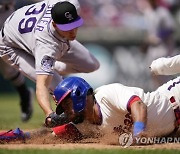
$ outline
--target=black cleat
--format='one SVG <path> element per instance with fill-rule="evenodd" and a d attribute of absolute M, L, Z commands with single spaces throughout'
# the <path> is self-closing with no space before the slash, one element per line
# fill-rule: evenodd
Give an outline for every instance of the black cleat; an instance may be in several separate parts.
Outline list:
<path fill-rule="evenodd" d="M 32 88 L 28 88 L 28 90 L 25 95 L 27 95 L 26 98 L 28 99 L 21 101 L 21 118 L 22 122 L 26 122 L 32 117 L 33 109 L 34 92 L 34 89 Z"/>

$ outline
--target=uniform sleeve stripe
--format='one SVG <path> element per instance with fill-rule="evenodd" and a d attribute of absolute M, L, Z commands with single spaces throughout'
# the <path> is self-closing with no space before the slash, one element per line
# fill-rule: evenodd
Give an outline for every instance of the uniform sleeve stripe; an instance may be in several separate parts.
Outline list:
<path fill-rule="evenodd" d="M 52 72 L 47 73 L 47 72 L 40 71 L 36 71 L 36 74 L 45 75 L 54 75 L 54 73 Z"/>
<path fill-rule="evenodd" d="M 141 100 L 139 97 L 140 96 L 133 95 L 129 100 L 127 104 L 127 109 L 130 113 L 131 111 L 131 105 L 135 102 Z"/>

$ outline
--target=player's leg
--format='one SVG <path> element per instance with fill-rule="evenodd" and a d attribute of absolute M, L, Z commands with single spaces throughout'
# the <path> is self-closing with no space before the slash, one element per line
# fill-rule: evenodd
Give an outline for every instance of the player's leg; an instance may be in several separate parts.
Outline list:
<path fill-rule="evenodd" d="M 3 77 L 8 80 L 11 81 L 18 93 L 20 97 L 21 116 L 21 120 L 24 122 L 29 120 L 31 118 L 33 110 L 32 108 L 33 94 L 33 89 L 28 88 L 25 82 L 25 79 L 23 75 L 17 70 L 12 67 L 6 63 L 0 58 L 0 71 Z"/>
<path fill-rule="evenodd" d="M 22 122 L 23 121 L 28 121 L 30 118 L 32 114 L 32 93 L 32 89 L 30 89 L 26 86 L 24 76 L 17 70 L 11 67 L 7 64 L 1 59 L 0 60 L 0 71 L 4 78 L 11 81 L 18 93 L 20 97 L 21 115 Z M 2 1 L 0 4 L 1 8 L 0 9 L 0 16 L 1 20 L 0 23 L 0 27 L 2 27 L 4 23 L 4 22 L 11 13 L 13 13 L 14 9 L 15 1 L 13 0 L 9 0 L 11 1 Z"/>
<path fill-rule="evenodd" d="M 92 72 L 98 69 L 100 65 L 97 59 L 89 52 L 87 48 L 86 48 L 81 44 L 77 41 L 75 40 L 70 43 L 71 47 L 71 49 L 61 58 L 61 62 L 59 61 L 58 60 L 55 64 L 55 69 L 62 75 L 66 75 L 70 73 L 81 73 L 79 72 L 87 73 Z"/>
<path fill-rule="evenodd" d="M 12 48 L 5 46 L 2 42 L 2 45 L 0 42 L 0 57 L 7 63 L 13 67 L 19 70 L 25 76 L 34 82 L 36 82 L 36 75 L 35 64 L 35 60 L 33 56 L 22 50 L 16 48 Z M 53 79 L 50 86 L 50 90 L 54 90 L 54 89 L 57 85 L 62 79 L 62 75 L 61 77 L 57 72 L 55 72 L 53 78 Z"/>

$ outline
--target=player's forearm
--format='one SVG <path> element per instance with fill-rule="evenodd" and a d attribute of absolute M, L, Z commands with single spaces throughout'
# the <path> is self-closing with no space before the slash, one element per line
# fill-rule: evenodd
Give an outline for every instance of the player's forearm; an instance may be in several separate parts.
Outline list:
<path fill-rule="evenodd" d="M 49 82 L 46 82 L 46 78 L 45 78 L 42 76 L 37 76 L 36 91 L 37 100 L 40 106 L 44 112 L 47 117 L 51 112 L 52 114 L 52 111 L 50 103 L 49 92 L 48 88 Z"/>
<path fill-rule="evenodd" d="M 49 94 L 46 88 L 44 87 L 43 89 L 41 86 L 41 89 L 37 89 L 36 92 L 37 100 L 40 106 L 43 110 L 46 116 L 47 116 L 52 112 L 49 99 Z"/>
<path fill-rule="evenodd" d="M 131 112 L 134 123 L 136 121 L 140 121 L 146 123 L 147 117 L 147 106 L 141 101 L 138 101 L 134 102 L 131 106 Z"/>
<path fill-rule="evenodd" d="M 145 131 L 147 118 L 147 107 L 143 102 L 139 100 L 139 101 L 134 102 L 131 106 L 131 112 L 134 123 L 133 134 L 135 136 L 139 136 Z"/>
<path fill-rule="evenodd" d="M 152 72 L 156 74 L 157 75 L 172 75 L 180 73 L 180 55 L 175 56 L 170 58 L 164 58 L 164 57 L 157 59 L 153 61 L 150 67 Z"/>

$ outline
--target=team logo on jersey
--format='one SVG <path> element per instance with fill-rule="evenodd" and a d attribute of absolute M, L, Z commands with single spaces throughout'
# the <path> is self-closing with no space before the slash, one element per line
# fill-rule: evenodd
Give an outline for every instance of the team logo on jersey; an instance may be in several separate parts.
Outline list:
<path fill-rule="evenodd" d="M 41 69 L 45 71 L 46 72 L 51 72 L 53 70 L 54 60 L 54 59 L 48 56 L 44 56 L 41 62 Z"/>
<path fill-rule="evenodd" d="M 120 135 L 124 133 L 128 133 L 131 132 L 132 126 L 133 126 L 133 122 L 132 117 L 130 113 L 127 113 L 124 118 L 124 122 L 123 123 L 119 125 L 114 127 L 113 129 L 114 133 L 119 134 Z"/>

